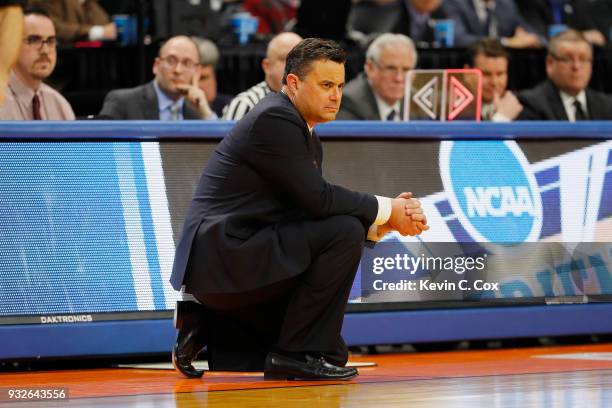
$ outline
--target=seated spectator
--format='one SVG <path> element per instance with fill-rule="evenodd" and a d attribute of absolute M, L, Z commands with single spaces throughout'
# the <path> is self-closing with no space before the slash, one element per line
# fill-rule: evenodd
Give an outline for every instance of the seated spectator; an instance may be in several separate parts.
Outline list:
<path fill-rule="evenodd" d="M 226 94 L 221 94 L 217 92 L 217 82 L 215 70 L 219 60 L 219 51 L 216 45 L 211 40 L 194 37 L 192 38 L 198 47 L 200 70 L 200 75 L 198 83 L 200 88 L 204 93 L 211 108 L 219 118 L 222 117 L 222 113 L 225 106 L 232 100 L 233 96 Z"/>
<path fill-rule="evenodd" d="M 592 44 L 602 46 L 606 44 L 606 39 L 602 31 L 608 32 L 611 24 L 606 24 L 605 27 L 599 28 L 596 22 L 601 20 L 601 15 L 608 23 L 612 22 L 612 3 L 608 0 L 596 0 L 592 1 L 574 0 L 516 0 L 517 7 L 528 24 L 534 29 L 536 33 L 542 37 L 549 37 L 549 26 L 555 24 L 561 24 L 581 30 L 586 39 Z"/>
<path fill-rule="evenodd" d="M 589 89 L 588 84 L 591 79 L 593 54 L 592 46 L 578 30 L 568 30 L 553 37 L 548 45 L 548 54 L 546 58 L 546 71 L 548 79 L 534 88 L 519 93 L 518 97 L 524 108 L 518 119 L 531 120 L 560 120 L 573 122 L 580 120 L 612 120 L 612 96 Z"/>
<path fill-rule="evenodd" d="M 172 120 L 195 119 L 218 119 L 211 109 L 203 92 L 198 86 L 199 74 L 199 59 L 197 46 L 191 38 L 184 36 L 178 36 L 171 38 L 162 45 L 153 66 L 154 80 L 146 84 L 134 88 L 111 91 L 106 97 L 99 116 L 107 119 L 128 120 Z"/>
<path fill-rule="evenodd" d="M 365 73 L 362 73 L 345 85 L 340 109 L 336 118 L 338 120 L 379 120 L 396 121 L 401 120 L 405 90 L 405 77 L 407 72 L 415 67 L 417 60 L 417 54 L 413 41 L 405 35 L 387 33 L 381 35 L 371 43 L 366 52 Z"/>
<path fill-rule="evenodd" d="M 498 38 L 504 46 L 512 48 L 532 48 L 541 46 L 545 40 L 538 37 L 523 19 L 516 6 L 512 0 L 444 0 L 443 7 L 447 14 L 455 23 L 455 46 L 466 47 L 483 37 Z"/>
<path fill-rule="evenodd" d="M 441 6 L 442 0 L 393 0 L 389 1 L 371 0 L 360 0 L 353 4 L 349 18 L 349 27 L 364 34 L 383 33 L 387 32 L 403 34 L 409 36 L 418 46 L 427 46 L 434 42 L 434 32 L 433 27 L 435 19 L 447 19 L 446 13 Z"/>
<path fill-rule="evenodd" d="M 45 9 L 51 17 L 57 29 L 57 36 L 61 41 L 70 42 L 78 40 L 115 40 L 117 36 L 117 29 L 114 23 L 110 22 L 109 16 L 99 4 L 96 0 L 31 0 L 31 5 Z"/>
<path fill-rule="evenodd" d="M 487 120 L 497 122 L 506 122 L 514 120 L 522 110 L 522 107 L 515 95 L 507 89 L 508 79 L 508 66 L 509 59 L 508 54 L 501 44 L 496 39 L 484 38 L 473 44 L 469 49 L 470 67 L 478 69 L 482 72 L 482 105 L 481 116 L 482 120 Z"/>
<path fill-rule="evenodd" d="M 74 120 L 75 116 L 71 106 L 61 94 L 42 82 L 53 72 L 57 61 L 56 44 L 56 32 L 52 21 L 42 9 L 27 9 L 24 13 L 24 38 L 15 67 L 9 78 L 5 104 L 0 106 L 0 120 Z"/>
<path fill-rule="evenodd" d="M 265 76 L 265 80 L 238 94 L 225 109 L 223 117 L 224 120 L 239 120 L 243 117 L 262 99 L 270 92 L 276 92 L 280 91 L 284 74 L 286 57 L 290 50 L 303 39 L 297 34 L 289 32 L 285 32 L 274 37 L 268 44 L 266 56 L 262 62 L 262 66 Z"/>

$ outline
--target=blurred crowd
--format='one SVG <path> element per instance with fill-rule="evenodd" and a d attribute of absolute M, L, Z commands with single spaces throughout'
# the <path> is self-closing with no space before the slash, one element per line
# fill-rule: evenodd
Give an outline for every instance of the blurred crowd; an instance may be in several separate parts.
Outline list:
<path fill-rule="evenodd" d="M 362 72 L 346 84 L 338 120 L 403 121 L 406 74 L 417 67 L 419 50 L 426 48 L 461 48 L 466 50 L 465 67 L 479 69 L 482 74 L 482 101 L 481 120 L 504 122 L 516 120 L 612 120 L 612 96 L 588 88 L 593 71 L 594 47 L 607 47 L 612 37 L 612 0 L 338 0 L 325 2 L 318 0 L 26 0 L 13 2 L 23 5 L 23 34 L 14 66 L 0 86 L 5 96 L 5 102 L 0 104 L 0 120 L 75 120 L 73 108 L 60 93 L 45 83 L 57 65 L 58 44 L 67 47 L 78 43 L 159 44 L 159 50 L 151 68 L 154 77 L 151 81 L 132 88 L 111 90 L 106 96 L 100 112 L 91 112 L 92 118 L 132 120 L 240 120 L 263 96 L 280 90 L 287 53 L 303 38 L 314 36 L 334 39 L 362 51 L 365 58 Z M 264 80 L 234 96 L 218 92 L 217 77 L 220 54 L 225 49 L 250 42 L 265 43 L 267 47 L 261 66 Z M 546 53 L 546 80 L 533 88 L 514 93 L 508 90 L 509 49 L 542 48 Z M 3 16 L 0 12 L 0 50 L 11 40 L 3 37 Z"/>

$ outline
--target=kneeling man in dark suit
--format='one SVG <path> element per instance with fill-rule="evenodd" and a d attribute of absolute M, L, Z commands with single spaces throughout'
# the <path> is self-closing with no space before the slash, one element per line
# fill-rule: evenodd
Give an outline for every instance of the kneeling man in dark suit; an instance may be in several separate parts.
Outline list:
<path fill-rule="evenodd" d="M 428 228 L 420 203 L 407 192 L 394 199 L 353 191 L 327 182 L 322 176 L 322 146 L 313 128 L 316 124 L 334 120 L 339 108 L 345 79 L 345 52 L 333 41 L 310 38 L 300 42 L 288 55 L 281 92 L 269 94 L 235 125 L 218 146 L 206 166 L 191 203 L 177 248 L 171 282 L 174 288 L 183 292 L 185 300 L 192 294 L 194 300 L 178 302 L 174 320 L 179 331 L 173 354 L 174 366 L 187 377 L 198 377 L 203 374 L 190 363 L 206 345 L 211 370 L 233 370 L 264 371 L 265 378 L 328 379 L 348 379 L 357 375 L 357 369 L 345 367 L 349 352 L 340 334 L 346 305 L 366 236 L 374 241 L 393 229 L 404 235 L 417 235 Z"/>

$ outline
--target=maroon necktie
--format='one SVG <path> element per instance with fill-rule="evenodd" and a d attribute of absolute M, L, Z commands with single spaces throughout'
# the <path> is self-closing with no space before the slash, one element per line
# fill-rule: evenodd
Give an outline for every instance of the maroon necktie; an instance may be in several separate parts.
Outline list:
<path fill-rule="evenodd" d="M 40 111 L 40 99 L 38 95 L 39 94 L 35 94 L 32 101 L 33 115 L 33 119 L 36 120 L 40 120 L 42 119 Z"/>

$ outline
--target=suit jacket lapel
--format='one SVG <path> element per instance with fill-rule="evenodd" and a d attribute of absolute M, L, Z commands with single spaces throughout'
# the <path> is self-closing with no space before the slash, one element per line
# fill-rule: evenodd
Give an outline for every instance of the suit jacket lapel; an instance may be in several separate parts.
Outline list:
<path fill-rule="evenodd" d="M 551 110 L 553 114 L 553 120 L 569 120 L 560 96 L 559 91 L 553 83 L 547 80 L 546 85 L 546 92 L 547 99 L 550 103 Z"/>
<path fill-rule="evenodd" d="M 380 120 L 378 105 L 374 94 L 372 89 L 367 80 L 364 74 L 363 75 L 362 79 L 364 83 L 364 93 L 365 103 L 361 106 L 363 106 L 363 115 L 366 120 Z"/>
<path fill-rule="evenodd" d="M 141 107 L 143 114 L 143 118 L 147 120 L 159 120 L 159 109 L 157 96 L 154 89 L 153 82 L 149 82 L 144 88 L 141 103 Z"/>
<path fill-rule="evenodd" d="M 605 112 L 603 103 L 597 103 L 591 90 L 587 88 L 585 91 L 586 95 L 587 107 L 587 115 L 589 119 L 594 120 L 600 120 L 605 118 Z"/>

